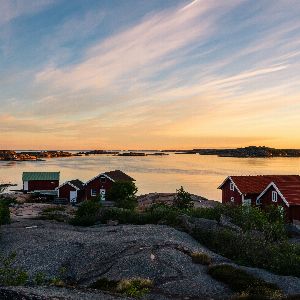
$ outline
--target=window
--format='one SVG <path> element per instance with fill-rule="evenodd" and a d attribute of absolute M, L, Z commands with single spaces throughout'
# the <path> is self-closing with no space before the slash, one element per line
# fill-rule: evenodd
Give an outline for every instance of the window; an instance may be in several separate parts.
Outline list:
<path fill-rule="evenodd" d="M 91 196 L 97 196 L 97 190 L 95 189 L 91 189 Z"/>
<path fill-rule="evenodd" d="M 234 191 L 234 183 L 232 181 L 230 184 L 230 190 L 233 191 Z"/>
<path fill-rule="evenodd" d="M 231 197 L 231 202 L 234 202 L 234 197 Z"/>
<path fill-rule="evenodd" d="M 100 181 L 101 183 L 105 183 L 106 182 L 106 178 L 104 177 L 100 177 Z"/>
<path fill-rule="evenodd" d="M 277 202 L 278 194 L 276 191 L 272 191 L 272 202 Z"/>
<path fill-rule="evenodd" d="M 261 205 L 261 200 L 262 199 L 258 198 L 256 200 L 256 205 Z"/>

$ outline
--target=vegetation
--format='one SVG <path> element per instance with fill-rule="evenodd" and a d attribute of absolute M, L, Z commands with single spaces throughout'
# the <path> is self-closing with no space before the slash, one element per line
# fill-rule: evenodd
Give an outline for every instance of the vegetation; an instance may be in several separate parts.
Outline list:
<path fill-rule="evenodd" d="M 209 268 L 208 272 L 213 278 L 226 284 L 234 291 L 239 293 L 240 296 L 239 299 L 282 299 L 283 295 L 281 290 L 274 284 L 269 283 L 257 278 L 250 274 L 240 269 L 235 268 L 234 266 L 225 264 L 213 266 Z"/>
<path fill-rule="evenodd" d="M 107 198 L 109 201 L 113 201 L 115 202 L 117 207 L 121 208 L 130 209 L 132 210 L 137 207 L 137 199 L 136 194 L 138 190 L 134 182 L 130 181 L 117 181 L 113 183 L 112 188 L 111 188 Z"/>
<path fill-rule="evenodd" d="M 62 206 L 53 206 L 46 208 L 41 212 L 44 213 L 50 213 L 60 211 L 65 211 L 66 209 L 66 207 Z"/>
<path fill-rule="evenodd" d="M 122 280 L 118 283 L 117 287 L 117 291 L 130 297 L 140 298 L 144 296 L 145 294 L 149 292 L 150 288 L 154 285 L 150 279 L 138 278 L 131 278 L 133 279 L 128 279 Z"/>
<path fill-rule="evenodd" d="M 191 257 L 193 262 L 198 264 L 207 265 L 211 264 L 211 257 L 208 255 L 204 253 L 200 252 L 195 252 L 191 254 Z"/>
<path fill-rule="evenodd" d="M 111 280 L 110 280 L 106 278 L 100 278 L 94 283 L 90 286 L 92 288 L 107 291 L 120 293 L 130 297 L 139 298 L 143 297 L 146 293 L 148 293 L 150 289 L 153 285 L 152 281 L 150 279 L 138 278 L 124 279 L 119 281 Z"/>
<path fill-rule="evenodd" d="M 180 189 L 176 190 L 176 194 L 173 202 L 173 206 L 179 209 L 191 209 L 194 205 L 193 201 L 192 201 L 190 193 L 186 192 L 182 186 L 181 185 Z"/>
<path fill-rule="evenodd" d="M 99 218 L 101 206 L 100 202 L 96 200 L 91 200 L 81 203 L 81 204 L 76 212 L 75 217 L 71 220 L 71 224 L 79 226 L 90 226 L 95 224 L 95 223 Z"/>
<path fill-rule="evenodd" d="M 268 240 L 262 236 L 261 237 L 255 236 L 250 233 L 239 234 L 228 229 L 210 230 L 196 229 L 192 234 L 194 238 L 198 240 L 202 244 L 206 246 L 217 253 L 229 258 L 242 265 L 252 266 L 266 269 L 278 274 L 300 276 L 300 247 L 292 244 L 286 240 L 274 242 Z"/>
<path fill-rule="evenodd" d="M 97 222 L 106 223 L 110 220 L 115 220 L 122 224 L 134 224 L 138 225 L 149 224 L 165 224 L 177 228 L 181 228 L 182 222 L 179 217 L 184 214 L 196 218 L 202 218 L 220 221 L 221 216 L 224 215 L 230 219 L 232 223 L 240 227 L 243 230 L 239 233 L 227 228 L 221 227 L 217 230 L 197 229 L 192 232 L 193 237 L 212 250 L 234 261 L 239 264 L 257 267 L 266 269 L 278 274 L 300 276 L 300 247 L 296 245 L 289 243 L 287 234 L 285 227 L 284 218 L 279 210 L 273 206 L 264 211 L 258 208 L 252 207 L 225 205 L 218 205 L 214 208 L 189 208 L 179 209 L 178 206 L 170 206 L 162 204 L 156 204 L 142 212 L 130 209 L 120 208 L 101 208 L 94 202 L 85 202 L 78 210 L 72 224 L 86 226 L 94 225 Z M 203 254 L 194 254 L 193 261 L 200 263 L 209 264 L 209 258 L 205 258 Z"/>
<path fill-rule="evenodd" d="M 7 286 L 14 286 L 23 285 L 27 282 L 28 278 L 28 273 L 23 270 L 22 269 L 13 267 L 13 263 L 14 263 L 16 257 L 16 253 L 13 253 L 8 256 L 0 256 L 0 285 Z"/>
<path fill-rule="evenodd" d="M 9 206 L 5 203 L 0 202 L 0 225 L 7 224 L 11 223 L 10 222 L 10 215 Z"/>

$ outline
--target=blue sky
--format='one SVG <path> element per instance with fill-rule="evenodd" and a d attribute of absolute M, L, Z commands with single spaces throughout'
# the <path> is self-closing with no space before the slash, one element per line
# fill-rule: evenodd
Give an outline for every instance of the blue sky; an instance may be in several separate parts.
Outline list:
<path fill-rule="evenodd" d="M 300 67 L 300 0 L 258 1 L 230 0 L 226 1 L 180 0 L 149 1 L 117 0 L 104 1 L 64 0 L 1 0 L 0 5 L 0 148 L 66 148 L 82 149 L 95 148 L 176 148 L 244 146 L 250 144 L 300 148 L 298 133 L 300 126 Z"/>

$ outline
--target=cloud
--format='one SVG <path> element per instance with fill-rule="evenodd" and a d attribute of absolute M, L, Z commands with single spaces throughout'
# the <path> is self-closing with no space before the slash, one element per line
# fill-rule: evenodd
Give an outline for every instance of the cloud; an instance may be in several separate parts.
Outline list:
<path fill-rule="evenodd" d="M 214 2 L 197 1 L 190 7 L 186 6 L 184 10 L 178 8 L 161 12 L 147 17 L 140 23 L 135 26 L 104 40 L 97 45 L 88 50 L 85 59 L 77 65 L 64 68 L 60 68 L 56 66 L 49 66 L 37 74 L 36 79 L 37 83 L 41 83 L 46 82 L 57 88 L 66 88 L 74 90 L 91 89 L 101 89 L 117 82 L 125 76 L 128 78 L 134 77 L 146 68 L 151 68 L 152 64 L 156 64 L 163 63 L 165 58 L 177 51 L 186 47 L 195 42 L 199 44 L 214 31 L 214 19 L 219 15 L 225 13 L 224 7 L 220 7 Z"/>
<path fill-rule="evenodd" d="M 1 0 L 0 5 L 0 25 L 2 25 L 11 21 L 21 16 L 26 15 L 30 15 L 38 12 L 42 10 L 48 6 L 54 3 L 56 0 L 43 0 L 35 1 L 29 0 L 25 1 L 21 0 Z"/>

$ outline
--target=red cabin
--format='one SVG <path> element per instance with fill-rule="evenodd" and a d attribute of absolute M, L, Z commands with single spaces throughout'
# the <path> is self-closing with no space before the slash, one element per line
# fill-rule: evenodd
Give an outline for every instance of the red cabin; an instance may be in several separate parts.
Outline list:
<path fill-rule="evenodd" d="M 40 192 L 55 191 L 55 189 L 59 186 L 59 182 L 60 172 L 23 172 L 22 178 L 23 184 L 23 191 L 26 192 Z"/>
<path fill-rule="evenodd" d="M 290 222 L 294 222 L 295 220 L 300 221 L 300 176 L 291 176 L 287 177 L 284 177 L 279 180 L 271 182 L 262 192 L 257 199 L 257 203 L 263 208 L 269 205 L 274 205 L 282 208 L 285 212 L 287 217 Z"/>
<path fill-rule="evenodd" d="M 119 181 L 135 181 L 134 179 L 123 172 L 119 170 L 114 170 L 116 171 L 113 171 L 102 173 L 93 178 L 84 184 L 84 189 L 85 193 L 84 198 L 86 200 L 96 197 L 101 196 L 102 201 L 105 201 L 105 198 L 107 193 L 111 188 L 114 182 Z"/>
<path fill-rule="evenodd" d="M 69 200 L 67 201 L 74 204 L 83 200 L 84 192 L 84 183 L 78 179 L 75 180 L 72 180 L 64 182 L 63 184 L 56 188 L 58 195 L 57 193 L 58 198 L 61 198 Z"/>
<path fill-rule="evenodd" d="M 274 205 L 282 207 L 286 212 L 287 217 L 291 221 L 296 220 L 300 220 L 300 176 L 296 175 L 262 175 L 258 176 L 228 176 L 225 180 L 219 187 L 222 191 L 222 203 L 233 203 L 239 205 L 256 205 L 264 208 L 269 205 Z"/>

